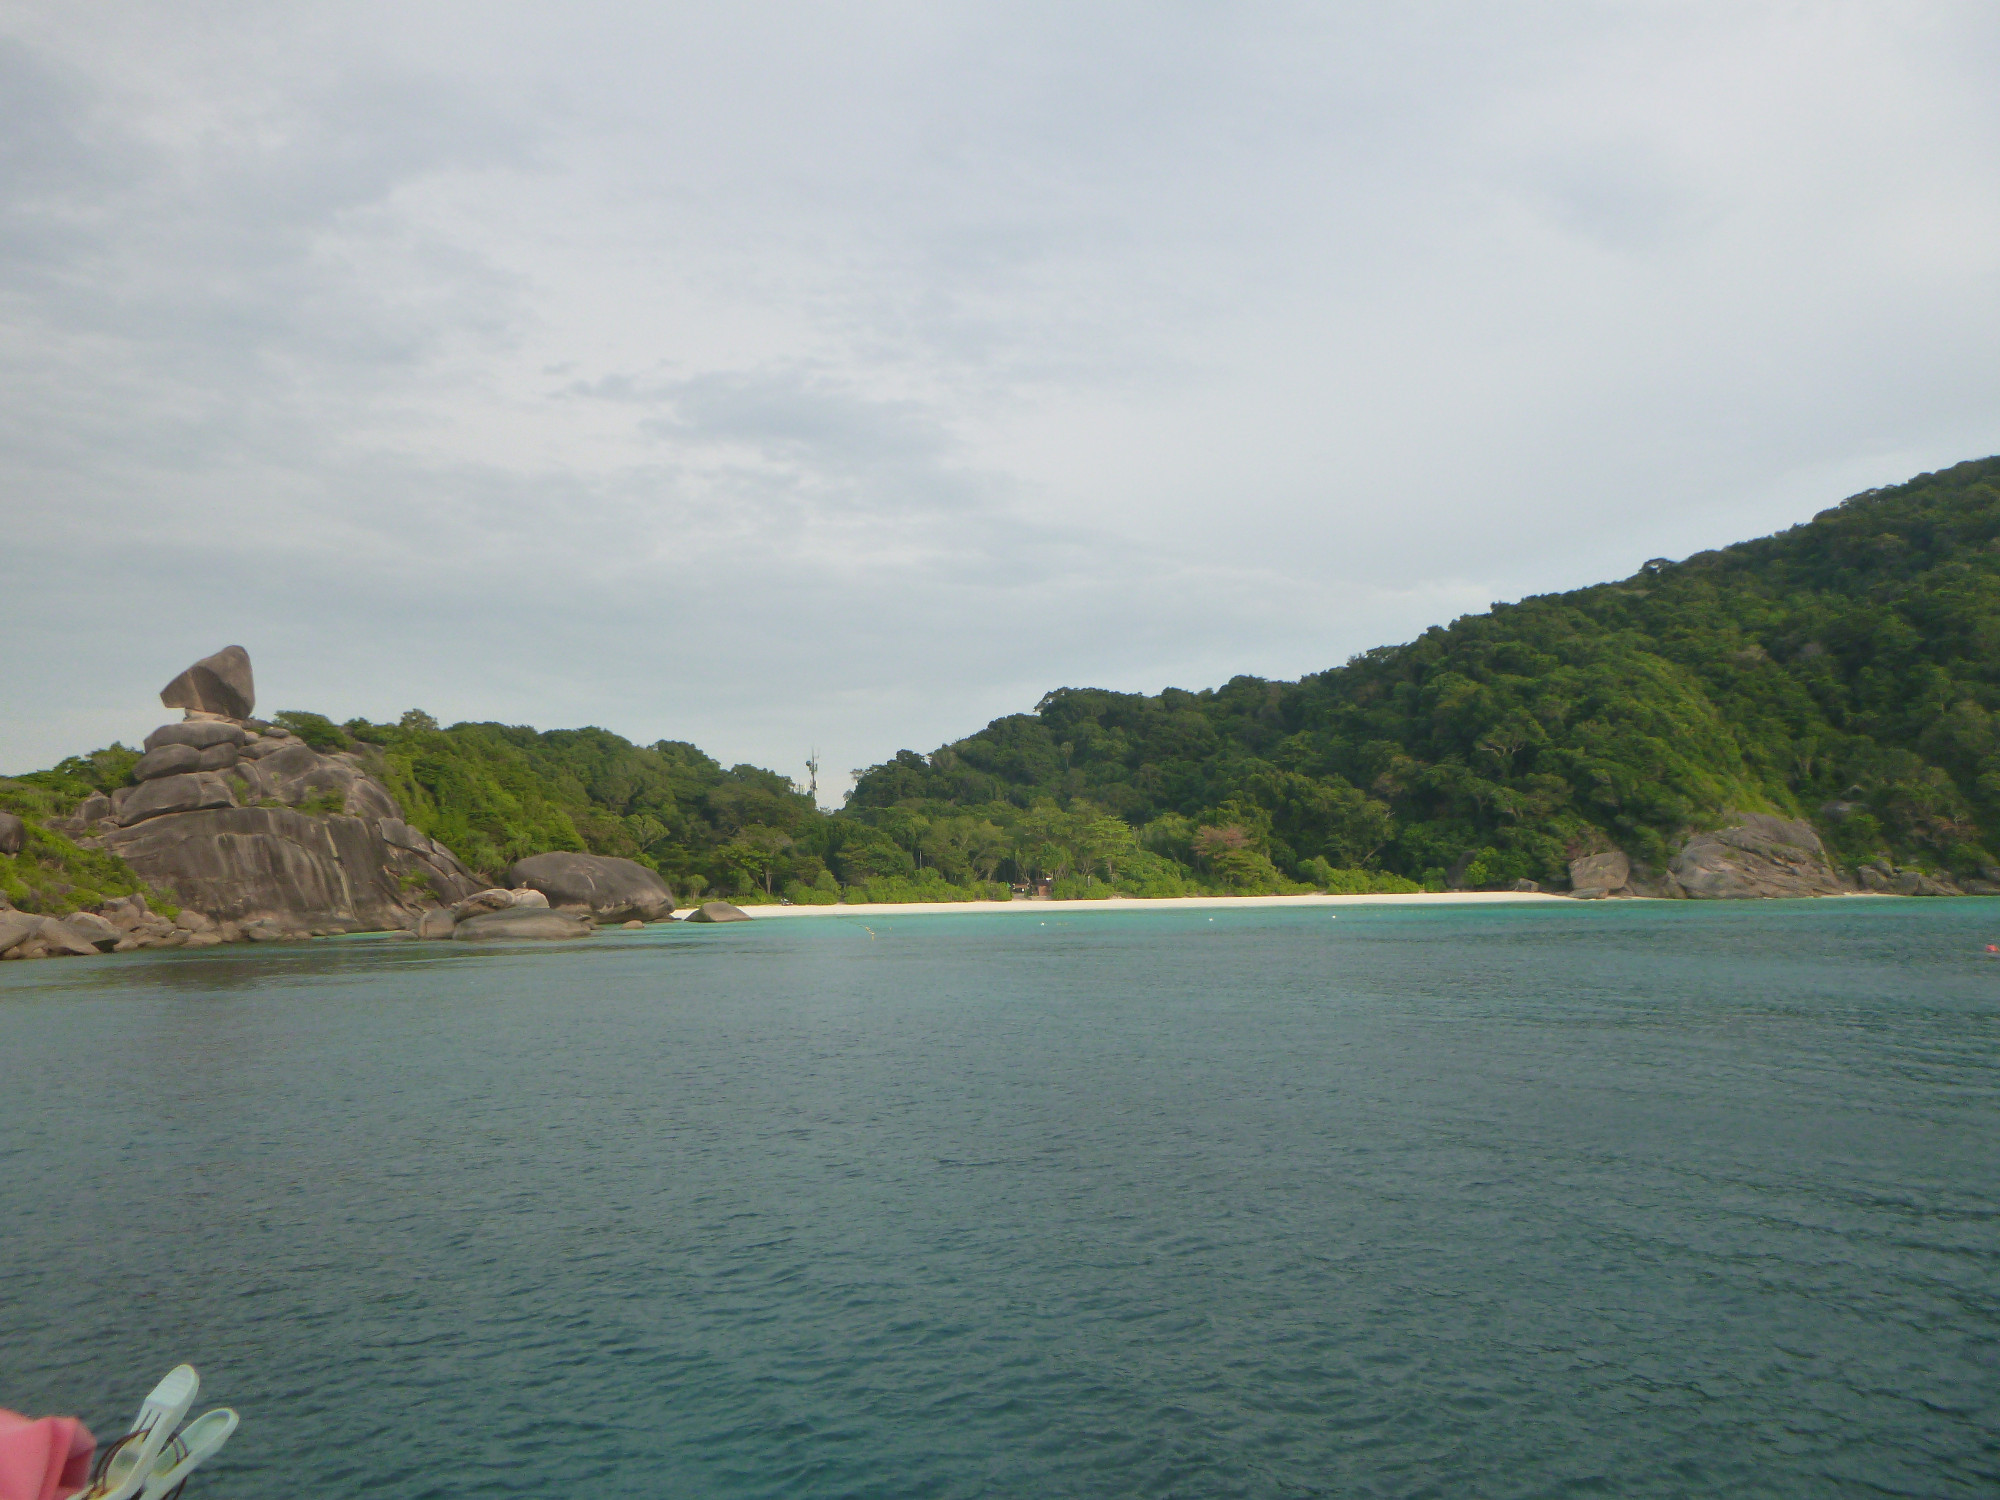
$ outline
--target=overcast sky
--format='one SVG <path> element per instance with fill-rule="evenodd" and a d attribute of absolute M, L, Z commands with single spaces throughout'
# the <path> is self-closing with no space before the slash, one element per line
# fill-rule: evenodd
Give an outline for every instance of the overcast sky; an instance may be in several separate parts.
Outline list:
<path fill-rule="evenodd" d="M 950 4 L 67 4 L 0 6 L 0 769 L 23 770 L 160 723 L 157 690 L 192 659 L 234 642 L 253 654 L 262 710 L 605 726 L 640 741 L 674 737 L 796 776 L 817 744 L 833 799 L 853 768 L 959 737 L 1063 684 L 1145 690 L 1312 672 L 1495 601 L 1585 584 L 1793 523 L 1855 491 L 2000 449 L 2000 6 L 1973 4 Z"/>

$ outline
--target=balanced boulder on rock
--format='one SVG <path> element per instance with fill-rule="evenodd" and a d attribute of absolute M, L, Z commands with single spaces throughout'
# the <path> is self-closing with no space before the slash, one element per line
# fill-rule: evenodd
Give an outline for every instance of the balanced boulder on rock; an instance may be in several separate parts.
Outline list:
<path fill-rule="evenodd" d="M 255 695 L 250 659 L 242 646 L 229 646 L 191 665 L 161 691 L 160 699 L 167 706 L 215 714 L 228 719 L 248 719 L 254 710 Z"/>
<path fill-rule="evenodd" d="M 674 911 L 673 894 L 659 874 L 629 859 L 564 851 L 533 855 L 516 862 L 508 872 L 509 885 L 539 890 L 554 908 L 581 907 L 599 921 L 660 920 Z"/>

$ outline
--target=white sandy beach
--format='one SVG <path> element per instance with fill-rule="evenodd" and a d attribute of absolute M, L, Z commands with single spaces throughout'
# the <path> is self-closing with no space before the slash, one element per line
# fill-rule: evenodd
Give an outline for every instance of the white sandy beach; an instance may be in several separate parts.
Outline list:
<path fill-rule="evenodd" d="M 1256 907 L 1332 907 L 1393 904 L 1489 904 L 1567 902 L 1571 897 L 1544 893 L 1496 892 L 1450 892 L 1438 893 L 1159 898 L 1114 897 L 1100 900 L 1063 901 L 1039 900 L 813 905 L 756 905 L 741 908 L 754 919 L 847 916 L 955 915 L 987 913 L 1049 916 L 1052 911 L 1065 914 L 1095 911 L 1155 911 L 1177 909 L 1238 909 Z"/>

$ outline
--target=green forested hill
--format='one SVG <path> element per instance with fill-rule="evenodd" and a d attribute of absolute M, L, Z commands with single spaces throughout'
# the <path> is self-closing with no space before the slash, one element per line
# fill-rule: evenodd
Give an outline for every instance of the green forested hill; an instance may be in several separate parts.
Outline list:
<path fill-rule="evenodd" d="M 1783 534 L 1674 562 L 1655 560 L 1624 581 L 1496 607 L 1294 683 L 1239 677 L 1218 690 L 1141 696 L 1070 688 L 925 758 L 906 751 L 861 778 L 848 807 L 861 818 L 979 815 L 996 822 L 1039 803 L 1105 809 L 1137 829 L 1139 844 L 1206 879 L 1239 884 L 1358 867 L 1475 885 L 1525 878 L 1560 883 L 1567 858 L 1611 843 L 1658 864 L 1676 839 L 1737 809 L 1809 816 L 1847 860 L 1887 853 L 1901 863 L 1971 874 L 2000 843 L 2000 459 L 1985 459 L 1854 498 Z"/>
<path fill-rule="evenodd" d="M 1853 498 L 1786 533 L 1673 562 L 1654 560 L 1624 581 L 1502 605 L 1293 683 L 1241 677 L 1216 690 L 1139 695 L 1069 688 L 927 756 L 907 750 L 862 775 L 841 814 L 824 815 L 782 775 L 744 765 L 727 769 L 688 743 L 636 745 L 599 728 L 545 732 L 478 722 L 442 727 L 417 710 L 390 726 L 292 712 L 277 717 L 317 746 L 358 749 L 420 826 L 490 877 L 527 852 L 576 848 L 640 859 L 667 874 L 683 898 L 707 893 L 802 900 L 952 898 L 1004 893 L 1006 881 L 1051 880 L 1058 895 L 1502 885 L 1524 878 L 1561 887 L 1570 857 L 1614 845 L 1657 867 L 1684 835 L 1747 810 L 1810 817 L 1839 855 L 1968 876 L 1993 863 L 2000 838 L 2000 459 L 1985 459 Z M 28 817 L 40 852 L 0 864 L 5 889 L 113 889 L 130 875 L 38 825 L 91 793 L 124 783 L 136 756 L 118 746 L 0 785 L 0 804 Z"/>

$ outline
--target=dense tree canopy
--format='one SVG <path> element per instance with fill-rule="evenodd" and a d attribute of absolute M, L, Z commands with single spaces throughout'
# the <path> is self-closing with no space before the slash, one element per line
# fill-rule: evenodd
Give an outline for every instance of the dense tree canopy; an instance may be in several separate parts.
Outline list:
<path fill-rule="evenodd" d="M 1294 683 L 1239 677 L 1220 689 L 1144 696 L 1069 688 L 926 757 L 906 751 L 860 778 L 848 811 L 868 819 L 890 809 L 927 813 L 1090 804 L 1131 824 L 1141 845 L 1196 873 L 1214 872 L 1223 843 L 1240 866 L 1260 855 L 1282 876 L 1311 880 L 1327 865 L 1478 885 L 1526 878 L 1559 883 L 1569 857 L 1612 844 L 1659 863 L 1677 838 L 1743 810 L 1811 817 L 1845 858 L 1889 854 L 1900 862 L 1971 873 L 2000 845 L 2000 460 L 1987 459 L 1858 496 L 1783 534 L 1674 562 L 1654 560 L 1626 581 L 1496 607 Z"/>

